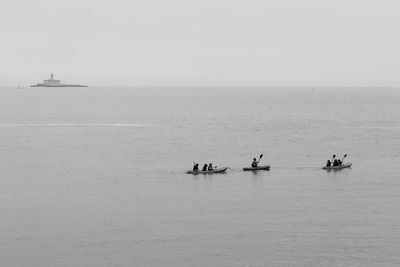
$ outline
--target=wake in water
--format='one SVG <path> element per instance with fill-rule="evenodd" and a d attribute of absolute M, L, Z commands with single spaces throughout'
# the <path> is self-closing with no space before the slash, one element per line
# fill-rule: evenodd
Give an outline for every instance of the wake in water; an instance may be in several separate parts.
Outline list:
<path fill-rule="evenodd" d="M 153 124 L 135 124 L 113 123 L 27 123 L 25 124 L 22 123 L 18 124 L 0 124 L 0 127 L 151 127 L 156 126 Z"/>

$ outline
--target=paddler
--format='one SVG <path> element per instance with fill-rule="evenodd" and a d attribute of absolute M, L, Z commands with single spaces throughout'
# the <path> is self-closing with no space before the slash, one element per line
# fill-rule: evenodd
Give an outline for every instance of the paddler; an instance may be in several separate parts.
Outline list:
<path fill-rule="evenodd" d="M 199 170 L 199 164 L 198 163 L 194 163 L 193 170 L 194 172 L 198 172 Z"/>
<path fill-rule="evenodd" d="M 252 163 L 251 166 L 251 167 L 256 168 L 258 166 L 258 162 L 256 158 L 254 158 Z"/>
<path fill-rule="evenodd" d="M 326 167 L 331 167 L 332 164 L 330 160 L 328 158 L 326 165 Z"/>
<path fill-rule="evenodd" d="M 213 169 L 212 163 L 209 163 L 208 167 L 208 171 L 212 171 Z"/>
<path fill-rule="evenodd" d="M 207 169 L 208 165 L 206 164 L 204 164 L 202 171 L 207 171 Z"/>

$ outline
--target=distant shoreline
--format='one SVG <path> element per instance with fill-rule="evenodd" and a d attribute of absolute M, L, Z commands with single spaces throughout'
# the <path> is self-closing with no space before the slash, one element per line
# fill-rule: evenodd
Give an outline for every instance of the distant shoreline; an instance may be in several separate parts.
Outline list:
<path fill-rule="evenodd" d="M 196 90 L 201 89 L 231 89 L 238 90 L 259 89 L 257 90 L 266 89 L 264 90 L 273 89 L 280 89 L 284 90 L 299 89 L 315 90 L 348 89 L 352 90 L 369 89 L 400 89 L 400 85 L 398 86 L 215 86 L 183 85 L 89 85 L 69 85 L 53 86 L 31 85 L 23 86 L 25 85 L 0 85 L 0 89 L 16 89 L 39 88 L 100 88 L 110 88 L 133 89 L 192 89 Z"/>

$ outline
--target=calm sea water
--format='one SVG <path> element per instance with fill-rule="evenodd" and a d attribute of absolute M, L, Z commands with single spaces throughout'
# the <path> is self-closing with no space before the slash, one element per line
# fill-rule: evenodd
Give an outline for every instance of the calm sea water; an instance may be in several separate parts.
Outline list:
<path fill-rule="evenodd" d="M 400 266 L 400 176 L 400 89 L 331 88 L 327 89 L 295 88 L 255 89 L 205 88 L 171 88 L 153 89 L 118 88 L 0 89 L 0 266 L 390 266 Z M 195 161 L 231 167 L 226 174 L 193 176 L 185 174 Z M 333 154 L 341 155 L 345 153 L 353 164 L 353 168 L 335 172 L 327 172 L 320 169 Z M 271 171 L 253 173 L 239 171 L 261 153 L 265 155 L 261 162 L 271 164 Z"/>

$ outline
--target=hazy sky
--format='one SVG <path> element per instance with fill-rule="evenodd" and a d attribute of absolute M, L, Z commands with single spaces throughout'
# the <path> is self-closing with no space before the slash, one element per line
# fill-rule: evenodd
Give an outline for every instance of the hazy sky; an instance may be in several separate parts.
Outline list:
<path fill-rule="evenodd" d="M 52 72 L 64 81 L 98 85 L 104 84 L 125 85 L 400 85 L 400 2 L 384 0 L 241 0 L 142 0 L 0 0 L 0 84 L 10 84 L 29 85 L 45 78 Z"/>

